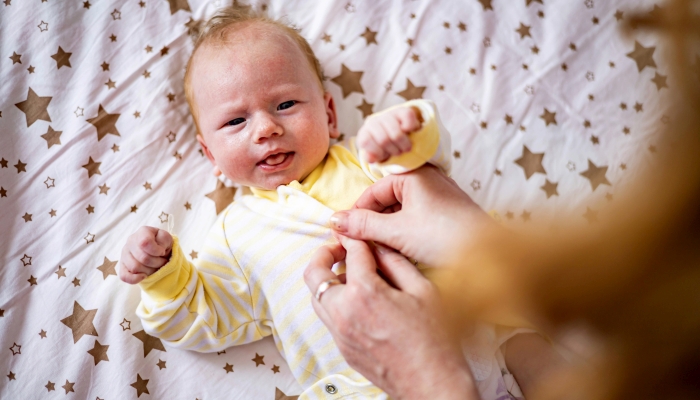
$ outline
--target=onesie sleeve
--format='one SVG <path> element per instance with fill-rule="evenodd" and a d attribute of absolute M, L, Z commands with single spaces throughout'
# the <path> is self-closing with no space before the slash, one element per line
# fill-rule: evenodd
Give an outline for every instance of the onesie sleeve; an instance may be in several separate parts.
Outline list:
<path fill-rule="evenodd" d="M 203 352 L 219 351 L 233 345 L 243 344 L 258 340 L 269 334 L 259 327 L 256 321 L 248 282 L 241 268 L 228 247 L 223 226 L 224 219 L 220 217 L 205 242 L 207 246 L 199 253 L 198 262 L 196 267 L 185 258 L 177 237 L 174 238 L 170 261 L 158 271 L 141 282 L 141 301 L 136 310 L 146 332 L 167 342 L 175 347 Z"/>
<path fill-rule="evenodd" d="M 354 140 L 349 144 L 353 153 L 357 155 L 364 173 L 374 181 L 391 174 L 399 174 L 415 170 L 427 162 L 439 168 L 448 176 L 451 172 L 451 141 L 450 134 L 441 122 L 436 105 L 430 100 L 421 99 L 409 101 L 374 114 L 378 115 L 399 107 L 415 107 L 420 110 L 423 121 L 421 129 L 408 135 L 413 147 L 409 152 L 393 157 L 384 162 L 378 163 L 368 163 L 363 151 L 358 149 Z"/>

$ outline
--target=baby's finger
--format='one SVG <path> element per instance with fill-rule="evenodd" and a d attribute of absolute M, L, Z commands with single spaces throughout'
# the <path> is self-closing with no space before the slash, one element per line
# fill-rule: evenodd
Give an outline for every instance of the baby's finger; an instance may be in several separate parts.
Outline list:
<path fill-rule="evenodd" d="M 140 253 L 138 249 L 130 249 L 130 251 L 123 253 L 123 262 L 127 269 L 132 273 L 144 273 L 149 275 L 155 272 L 167 262 L 164 258 L 157 258 Z"/>
<path fill-rule="evenodd" d="M 159 229 L 155 237 L 155 240 L 158 245 L 165 249 L 165 254 L 161 255 L 155 255 L 158 256 L 166 256 L 171 253 L 172 248 L 173 240 L 172 236 L 166 230 Z"/>
<path fill-rule="evenodd" d="M 408 133 L 416 131 L 420 129 L 423 121 L 422 114 L 419 108 L 415 106 L 410 106 L 412 107 L 407 107 L 401 110 L 398 115 L 399 122 L 402 130 Z"/>
<path fill-rule="evenodd" d="M 410 151 L 412 145 L 407 133 L 401 130 L 400 123 L 398 119 L 393 118 L 382 121 L 383 128 L 387 136 L 387 140 L 391 142 L 392 146 L 397 149 L 398 153 L 392 155 L 398 155 Z"/>
<path fill-rule="evenodd" d="M 146 275 L 141 273 L 137 274 L 133 274 L 127 270 L 123 268 L 119 274 L 120 279 L 124 282 L 128 283 L 129 284 L 136 284 L 140 282 L 146 278 Z"/>
<path fill-rule="evenodd" d="M 394 156 L 400 155 L 402 152 L 400 148 L 395 144 L 390 135 L 383 126 L 381 130 L 375 131 L 374 136 L 375 140 L 388 155 L 387 157 L 379 160 L 380 161 L 386 161 L 389 157 Z"/>
<path fill-rule="evenodd" d="M 390 155 L 384 151 L 374 139 L 372 134 L 365 130 L 362 135 L 358 136 L 358 144 L 367 154 L 367 161 L 371 163 L 376 162 L 382 159 L 387 159 Z"/>

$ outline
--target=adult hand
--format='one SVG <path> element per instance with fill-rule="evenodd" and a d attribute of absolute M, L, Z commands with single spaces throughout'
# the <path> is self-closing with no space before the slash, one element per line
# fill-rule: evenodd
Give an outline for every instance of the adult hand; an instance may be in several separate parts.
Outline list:
<path fill-rule="evenodd" d="M 397 250 L 406 256 L 432 266 L 444 265 L 451 261 L 456 249 L 462 249 L 470 243 L 470 239 L 483 228 L 495 225 L 492 221 L 453 180 L 447 177 L 434 167 L 427 165 L 409 173 L 398 175 L 391 175 L 381 179 L 367 189 L 354 205 L 353 209 L 335 213 L 331 218 L 331 226 L 338 233 L 355 239 L 379 242 Z"/>
<path fill-rule="evenodd" d="M 321 283 L 338 277 L 331 271 L 332 265 L 344 259 L 346 263 L 345 285 L 332 285 L 318 301 L 314 296 L 312 303 L 316 312 L 329 330 L 348 364 L 396 399 L 479 399 L 474 382 L 457 340 L 451 337 L 445 326 L 438 291 L 408 260 L 394 251 L 378 245 L 373 251 L 367 243 L 339 236 L 340 243 L 320 248 L 309 263 L 304 275 L 306 283 L 312 293 L 316 293 Z M 378 266 L 387 281 L 377 274 Z"/>

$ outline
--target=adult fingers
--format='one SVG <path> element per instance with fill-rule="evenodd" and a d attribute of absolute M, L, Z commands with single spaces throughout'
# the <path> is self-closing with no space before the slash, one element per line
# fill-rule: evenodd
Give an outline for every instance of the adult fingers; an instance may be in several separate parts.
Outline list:
<path fill-rule="evenodd" d="M 369 240 L 383 243 L 394 248 L 400 248 L 401 242 L 401 238 L 399 234 L 402 230 L 397 224 L 405 224 L 401 217 L 394 214 L 384 214 L 362 209 L 352 209 L 338 212 L 332 215 L 330 221 L 331 226 L 334 231 L 340 234 L 356 240 Z"/>
<path fill-rule="evenodd" d="M 348 285 L 367 284 L 373 284 L 381 280 L 376 271 L 376 262 L 368 244 L 361 240 L 356 240 L 339 234 L 340 244 L 345 248 L 346 254 L 345 260 L 346 262 L 346 279 Z"/>
<path fill-rule="evenodd" d="M 365 190 L 355 203 L 353 208 L 366 209 L 379 212 L 396 204 L 402 202 L 402 195 L 401 190 L 403 186 L 404 175 L 389 175 L 379 180 Z"/>
<path fill-rule="evenodd" d="M 381 245 L 376 245 L 374 250 L 379 268 L 385 277 L 400 290 L 413 294 L 420 294 L 428 287 L 432 285 L 411 262 L 398 252 Z"/>
<path fill-rule="evenodd" d="M 323 246 L 316 251 L 309 262 L 304 272 L 304 280 L 314 298 L 312 302 L 316 302 L 315 296 L 321 284 L 332 279 L 338 279 L 338 277 L 331 269 L 334 264 L 344 259 L 346 255 L 345 249 L 338 244 Z M 336 291 L 332 286 L 323 295 L 324 301 L 331 293 Z"/>

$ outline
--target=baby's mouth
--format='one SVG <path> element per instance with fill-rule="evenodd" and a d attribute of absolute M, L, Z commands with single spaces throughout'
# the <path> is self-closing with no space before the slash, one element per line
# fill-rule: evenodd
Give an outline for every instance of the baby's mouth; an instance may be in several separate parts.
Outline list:
<path fill-rule="evenodd" d="M 281 153 L 273 154 L 269 156 L 257 164 L 261 165 L 275 166 L 284 163 L 288 157 L 294 153 L 292 152 L 288 152 L 290 153 Z"/>

